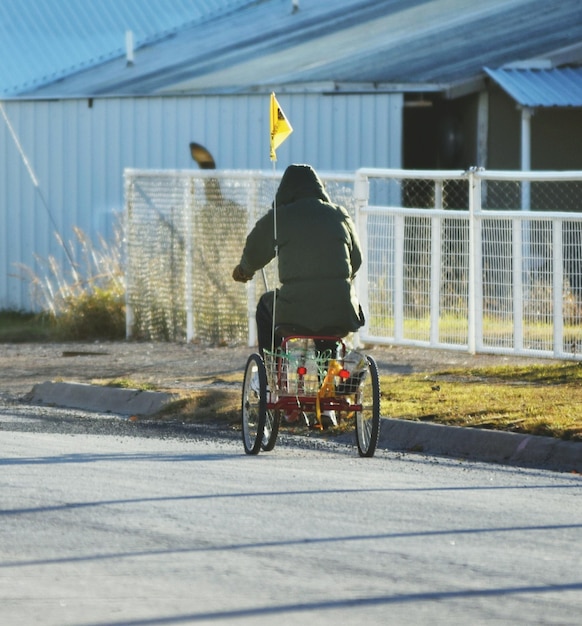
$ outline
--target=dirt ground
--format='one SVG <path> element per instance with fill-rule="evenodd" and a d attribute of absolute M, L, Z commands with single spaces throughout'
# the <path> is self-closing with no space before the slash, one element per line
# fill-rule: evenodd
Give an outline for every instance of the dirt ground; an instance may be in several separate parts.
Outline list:
<path fill-rule="evenodd" d="M 241 379 L 246 360 L 255 349 L 244 346 L 211 348 L 192 344 L 121 342 L 105 343 L 44 343 L 0 344 L 0 394 L 14 398 L 24 397 L 36 384 L 48 381 L 59 381 L 89 383 L 122 379 L 151 384 L 160 389 L 192 389 L 219 379 L 235 381 L 239 373 Z M 365 352 L 375 358 L 380 374 L 403 374 L 415 372 L 434 372 L 451 368 L 511 364 L 549 363 L 549 359 L 522 358 L 510 356 L 472 355 L 463 352 L 391 346 L 367 348 Z"/>

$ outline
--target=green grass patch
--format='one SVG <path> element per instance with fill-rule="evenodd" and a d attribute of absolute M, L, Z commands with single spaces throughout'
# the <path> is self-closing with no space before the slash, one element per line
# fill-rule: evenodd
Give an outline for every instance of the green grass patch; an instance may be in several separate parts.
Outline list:
<path fill-rule="evenodd" d="M 142 391 L 157 391 L 160 389 L 155 385 L 150 383 L 140 382 L 130 379 L 121 378 L 119 379 L 115 379 L 105 382 L 104 386 L 123 389 L 130 389 Z"/>
<path fill-rule="evenodd" d="M 48 315 L 17 311 L 4 310 L 0 312 L 0 343 L 17 343 L 50 341 L 53 335 L 53 330 L 51 322 Z"/>
<path fill-rule="evenodd" d="M 466 315 L 456 315 L 444 313 L 438 319 L 439 338 L 441 342 L 462 343 L 467 341 L 468 327 L 468 320 Z M 483 335 L 486 342 L 500 341 L 506 338 L 509 342 L 513 335 L 514 327 L 511 316 L 499 316 L 483 315 Z M 542 342 L 550 344 L 553 336 L 553 325 L 551 321 L 543 322 L 525 315 L 522 321 L 524 335 L 530 342 Z M 431 318 L 427 316 L 415 317 L 405 316 L 403 322 L 403 336 L 409 339 L 429 340 L 431 331 Z M 563 331 L 565 343 L 569 343 L 582 341 L 582 327 L 580 323 L 580 315 L 572 316 L 573 321 L 565 320 Z M 391 336 L 394 332 L 395 319 L 384 316 L 376 316 L 371 319 L 372 332 L 376 332 L 381 335 Z"/>
<path fill-rule="evenodd" d="M 580 408 L 582 401 L 582 366 L 577 363 L 567 363 L 558 365 L 540 365 L 524 367 L 506 366 L 486 368 L 449 370 L 435 373 L 404 376 L 382 376 L 381 381 L 381 415 L 397 418 L 468 427 L 474 427 L 556 437 L 561 439 L 582 441 L 582 416 Z"/>

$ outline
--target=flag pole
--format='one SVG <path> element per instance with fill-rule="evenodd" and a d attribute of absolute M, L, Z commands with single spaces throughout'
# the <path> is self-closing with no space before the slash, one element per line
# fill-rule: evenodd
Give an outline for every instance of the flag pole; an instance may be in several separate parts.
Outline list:
<path fill-rule="evenodd" d="M 274 174 L 276 170 L 276 150 L 287 138 L 293 131 L 293 130 L 277 100 L 274 92 L 272 92 L 270 98 L 270 157 L 273 165 L 273 170 Z M 277 222 L 277 197 L 275 192 L 273 204 L 273 229 L 275 260 L 278 264 Z M 273 292 L 272 331 L 271 351 L 274 352 L 275 332 L 276 300 L 276 285 Z M 267 286 L 266 278 L 263 272 L 264 281 Z"/>
<path fill-rule="evenodd" d="M 278 254 L 277 231 L 277 203 L 276 192 L 275 194 L 273 204 L 273 227 L 274 243 L 275 263 L 278 264 Z M 275 285 L 273 291 L 272 323 L 271 344 L 271 352 L 274 353 L 275 335 L 275 331 L 276 323 L 275 325 L 276 307 L 276 291 L 277 285 Z M 274 174 L 276 171 L 276 158 L 272 162 Z"/>

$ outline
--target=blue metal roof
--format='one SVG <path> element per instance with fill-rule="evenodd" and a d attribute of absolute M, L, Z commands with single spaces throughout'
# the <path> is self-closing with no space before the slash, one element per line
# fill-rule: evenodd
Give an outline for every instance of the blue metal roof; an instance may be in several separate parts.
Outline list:
<path fill-rule="evenodd" d="M 251 4 L 250 0 L 144 0 L 2 0 L 0 4 L 0 94 L 5 96 L 30 91 L 43 85 L 125 55 L 125 31 L 133 30 L 135 49 L 159 41 L 184 27 L 202 24 L 207 20 L 229 12 L 244 4 Z"/>
<path fill-rule="evenodd" d="M 582 67 L 572 68 L 567 67 L 537 70 L 515 69 L 502 69 L 494 70 L 485 68 L 488 75 L 519 104 L 526 107 L 582 107 Z"/>
<path fill-rule="evenodd" d="M 12 93 L 32 97 L 67 97 L 207 93 L 249 93 L 290 90 L 334 90 L 449 91 L 485 78 L 483 67 L 500 67 L 510 62 L 548 56 L 555 51 L 582 42 L 582 1 L 571 0 L 549 3 L 545 0 L 402 0 L 299 0 L 299 10 L 293 12 L 291 0 L 218 0 L 192 3 L 149 0 L 146 23 L 151 28 L 148 42 L 142 34 L 133 67 L 126 65 L 122 38 L 129 21 L 114 13 L 119 27 L 114 37 L 116 53 L 108 38 L 108 52 L 101 51 L 102 60 L 62 72 Z M 175 5 L 171 35 L 160 37 L 159 6 Z M 196 5 L 197 18 L 186 22 L 187 6 Z M 123 0 L 100 0 L 112 10 Z M 138 0 L 126 0 L 136 13 L 143 3 Z M 72 7 L 83 0 L 63 0 Z M 27 0 L 38 4 L 43 0 Z"/>

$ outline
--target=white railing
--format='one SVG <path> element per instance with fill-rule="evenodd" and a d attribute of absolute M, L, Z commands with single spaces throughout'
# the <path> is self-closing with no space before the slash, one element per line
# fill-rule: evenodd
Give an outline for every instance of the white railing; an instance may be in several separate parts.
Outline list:
<path fill-rule="evenodd" d="M 369 319 L 359 336 L 363 342 L 434 347 L 480 352 L 564 358 L 582 358 L 582 213 L 572 212 L 582 200 L 582 172 L 489 172 L 478 170 L 463 172 L 420 172 L 364 169 L 357 172 L 356 190 L 366 190 L 367 198 L 358 198 L 358 230 L 365 244 L 367 268 L 358 285 L 359 294 Z"/>

